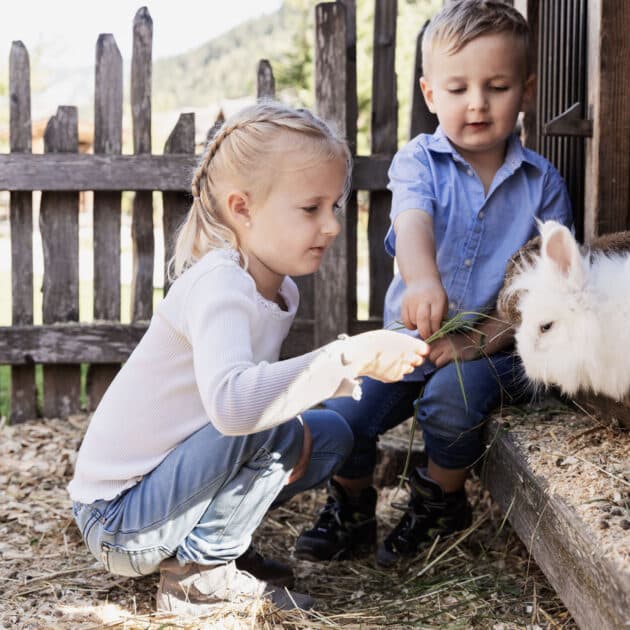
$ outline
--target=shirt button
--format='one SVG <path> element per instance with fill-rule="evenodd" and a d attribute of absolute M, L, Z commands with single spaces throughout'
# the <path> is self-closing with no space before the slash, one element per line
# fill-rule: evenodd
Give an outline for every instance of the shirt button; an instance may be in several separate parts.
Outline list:
<path fill-rule="evenodd" d="M 456 304 L 454 302 L 450 302 L 449 304 L 449 308 L 452 312 L 453 311 L 456 309 Z"/>
<path fill-rule="evenodd" d="M 464 262 L 465 266 L 470 267 L 472 264 L 472 260 L 470 259 L 466 259 Z"/>
<path fill-rule="evenodd" d="M 468 168 L 467 171 L 466 171 L 469 176 L 473 176 L 473 174 L 474 174 L 472 169 L 470 168 Z"/>
<path fill-rule="evenodd" d="M 481 220 L 483 218 L 485 214 L 484 211 L 480 211 L 478 214 L 478 216 Z"/>

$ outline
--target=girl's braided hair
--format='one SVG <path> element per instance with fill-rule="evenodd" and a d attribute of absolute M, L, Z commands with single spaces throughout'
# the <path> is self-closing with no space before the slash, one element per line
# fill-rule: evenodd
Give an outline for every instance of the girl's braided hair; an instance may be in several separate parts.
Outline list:
<path fill-rule="evenodd" d="M 295 109 L 274 101 L 266 100 L 245 108 L 227 119 L 208 143 L 192 178 L 191 189 L 193 200 L 189 213 L 178 232 L 174 255 L 169 265 L 169 274 L 172 279 L 177 277 L 209 251 L 216 248 L 239 248 L 237 236 L 225 221 L 221 204 L 221 193 L 236 185 L 263 200 L 272 188 L 274 159 L 280 149 L 286 150 L 286 144 L 279 145 L 276 141 L 287 132 L 295 135 L 292 146 L 320 160 L 341 159 L 346 162 L 346 195 L 350 189 L 351 156 L 346 143 L 323 121 L 305 109 Z M 246 257 L 241 250 L 242 261 L 246 265 Z"/>

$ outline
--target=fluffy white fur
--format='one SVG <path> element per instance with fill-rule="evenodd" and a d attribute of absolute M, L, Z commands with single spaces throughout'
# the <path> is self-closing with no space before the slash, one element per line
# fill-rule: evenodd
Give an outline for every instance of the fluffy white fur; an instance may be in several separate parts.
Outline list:
<path fill-rule="evenodd" d="M 579 390 L 602 394 L 618 400 L 630 392 L 630 253 L 582 255 L 570 231 L 557 222 L 549 221 L 539 226 L 542 235 L 541 254 L 533 263 L 520 271 L 509 291 L 522 291 L 519 304 L 522 320 L 516 334 L 517 350 L 522 359 L 527 377 L 536 384 L 555 385 L 568 395 L 573 395 Z"/>

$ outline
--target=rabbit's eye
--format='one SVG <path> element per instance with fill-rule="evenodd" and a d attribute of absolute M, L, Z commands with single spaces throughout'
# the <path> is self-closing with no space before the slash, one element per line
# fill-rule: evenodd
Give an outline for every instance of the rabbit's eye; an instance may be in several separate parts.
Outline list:
<path fill-rule="evenodd" d="M 540 333 L 545 333 L 549 331 L 552 327 L 553 326 L 553 322 L 546 322 L 548 323 L 541 324 L 539 327 Z"/>

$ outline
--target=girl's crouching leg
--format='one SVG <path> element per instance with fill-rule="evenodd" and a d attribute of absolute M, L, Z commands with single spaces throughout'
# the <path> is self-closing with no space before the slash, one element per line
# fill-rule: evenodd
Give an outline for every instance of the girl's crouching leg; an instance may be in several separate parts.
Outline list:
<path fill-rule="evenodd" d="M 126 492 L 111 501 L 100 501 L 88 506 L 75 504 L 75 518 L 90 551 L 113 573 L 124 575 L 143 575 L 158 570 L 161 561 L 176 554 L 184 562 L 198 562 L 202 564 L 217 564 L 238 558 L 247 550 L 253 532 L 277 495 L 284 487 L 291 471 L 300 454 L 303 441 L 303 429 L 299 420 L 293 419 L 271 430 L 244 436 L 224 436 L 209 424 L 178 445 L 157 467 Z"/>
<path fill-rule="evenodd" d="M 252 457 L 240 465 L 238 469 L 233 468 L 214 496 L 205 502 L 205 510 L 198 518 L 194 527 L 177 547 L 177 557 L 184 562 L 197 562 L 203 564 L 213 564 L 225 562 L 238 558 L 246 552 L 251 542 L 251 537 L 275 499 L 284 487 L 293 467 L 300 457 L 303 441 L 303 427 L 296 418 L 257 435 L 259 447 Z M 254 436 L 245 436 L 237 439 L 247 439 Z"/>

